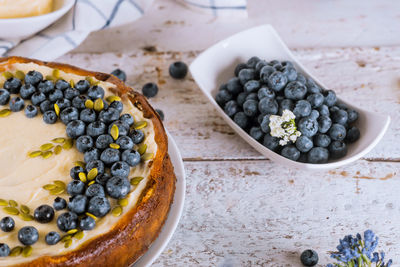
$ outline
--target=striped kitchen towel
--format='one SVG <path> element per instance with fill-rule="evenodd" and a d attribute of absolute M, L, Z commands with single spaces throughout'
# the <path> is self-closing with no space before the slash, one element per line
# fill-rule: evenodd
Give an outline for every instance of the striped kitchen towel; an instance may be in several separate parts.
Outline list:
<path fill-rule="evenodd" d="M 212 15 L 216 17 L 220 16 L 223 17 L 247 17 L 247 0 L 179 0 L 184 2 L 187 6 L 198 11 L 207 13 Z"/>
<path fill-rule="evenodd" d="M 145 10 L 154 0 L 75 0 L 75 5 L 69 12 L 58 21 L 46 29 L 31 37 L 25 40 L 0 40 L 0 56 L 8 56 L 15 55 L 49 61 L 53 60 L 63 55 L 76 47 L 85 40 L 88 35 L 93 31 L 129 23 L 136 20 L 142 16 Z"/>

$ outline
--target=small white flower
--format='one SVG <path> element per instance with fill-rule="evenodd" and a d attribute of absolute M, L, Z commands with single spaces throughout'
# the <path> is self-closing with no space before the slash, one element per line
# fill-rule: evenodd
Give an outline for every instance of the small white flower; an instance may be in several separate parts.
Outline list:
<path fill-rule="evenodd" d="M 269 124 L 271 137 L 272 136 L 282 139 L 279 142 L 280 145 L 283 146 L 290 142 L 294 143 L 301 134 L 297 129 L 294 121 L 295 117 L 294 113 L 289 110 L 284 110 L 281 116 L 276 115 L 272 115 L 269 117 L 270 121 Z"/>

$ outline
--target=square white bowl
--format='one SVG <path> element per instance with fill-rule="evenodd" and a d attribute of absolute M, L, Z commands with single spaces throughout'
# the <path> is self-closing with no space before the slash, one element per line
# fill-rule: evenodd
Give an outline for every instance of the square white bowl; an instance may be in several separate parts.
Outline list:
<path fill-rule="evenodd" d="M 328 88 L 319 81 L 302 66 L 296 59 L 275 31 L 271 25 L 263 25 L 243 31 L 217 43 L 206 50 L 197 57 L 190 66 L 190 70 L 193 77 L 197 84 L 226 122 L 246 141 L 258 151 L 265 156 L 276 162 L 289 167 L 304 169 L 330 169 L 345 165 L 355 161 L 371 151 L 383 137 L 390 123 L 390 117 L 367 111 L 354 106 L 344 101 L 338 96 L 339 101 L 344 103 L 359 113 L 359 117 L 355 125 L 359 128 L 361 135 L 359 140 L 352 144 L 348 144 L 348 152 L 345 157 L 335 160 L 330 160 L 324 164 L 315 164 L 296 162 L 288 159 L 268 149 L 254 139 L 236 124 L 230 117 L 225 114 L 223 110 L 215 101 L 215 97 L 221 84 L 226 83 L 230 78 L 234 77 L 234 68 L 238 63 L 245 62 L 254 55 L 268 61 L 275 60 L 284 61 L 282 60 L 292 61 L 297 71 L 308 77 L 312 78 L 321 88 Z"/>

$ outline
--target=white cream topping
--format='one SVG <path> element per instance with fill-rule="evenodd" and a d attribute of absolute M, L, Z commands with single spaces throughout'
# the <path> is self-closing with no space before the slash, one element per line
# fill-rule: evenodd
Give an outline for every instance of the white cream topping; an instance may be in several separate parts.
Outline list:
<path fill-rule="evenodd" d="M 45 14 L 50 13 L 53 9 L 53 0 L 0 0 L 0 18 L 16 18 L 36 16 Z"/>
<path fill-rule="evenodd" d="M 54 155 L 47 159 L 41 157 L 29 158 L 27 154 L 38 149 L 41 145 L 49 142 L 56 137 L 66 137 L 65 125 L 59 121 L 55 124 L 51 125 L 44 123 L 41 114 L 31 119 L 24 116 L 24 110 L 0 119 L 0 199 L 17 201 L 19 205 L 23 204 L 28 206 L 33 214 L 34 209 L 43 204 L 52 205 L 56 196 L 50 195 L 48 191 L 43 189 L 43 185 L 51 183 L 55 180 L 60 180 L 68 184 L 72 179 L 69 174 L 76 160 L 83 161 L 83 155 L 74 147 L 68 150 L 64 150 L 58 155 Z M 50 223 L 42 224 L 35 221 L 23 221 L 19 216 L 9 215 L 3 211 L 3 207 L 0 207 L 0 218 L 10 216 L 15 220 L 16 226 L 12 232 L 6 233 L 0 230 L 0 243 L 6 243 L 11 249 L 16 246 L 23 246 L 17 239 L 18 230 L 24 226 L 34 226 L 39 232 L 39 241 L 33 245 L 32 255 L 26 258 L 21 256 L 0 258 L 0 266 L 11 265 L 31 261 L 38 257 L 46 255 L 60 255 L 77 249 L 85 242 L 110 230 L 126 212 L 135 206 L 147 183 L 150 170 L 146 161 L 131 170 L 129 177 L 141 176 L 145 178 L 136 186 L 132 186 L 128 199 L 129 205 L 123 208 L 123 214 L 119 217 L 115 217 L 110 213 L 96 222 L 96 227 L 90 231 L 84 231 L 84 236 L 81 240 L 73 239 L 72 245 L 68 248 L 64 248 L 62 241 L 56 245 L 50 246 L 45 243 L 45 235 L 51 231 L 56 231 L 63 235 L 56 225 L 56 217 L 67 210 L 57 211 L 54 219 Z M 143 113 L 131 104 L 127 99 L 123 99 L 124 107 L 123 113 L 130 113 L 136 121 L 147 121 L 147 127 L 143 129 L 147 146 L 147 152 L 156 154 L 157 146 L 155 142 L 153 125 L 151 121 L 143 117 Z M 9 70 L 13 74 L 17 69 L 26 72 L 33 69 L 41 72 L 44 76 L 52 74 L 53 69 L 32 63 L 26 64 L 13 64 Z M 67 73 L 60 71 L 60 76 L 68 81 L 73 80 L 77 82 L 85 77 Z M 112 95 L 109 89 L 115 87 L 112 83 L 100 82 L 99 86 L 103 87 L 108 95 Z M 59 196 L 67 200 L 69 196 L 66 192 Z M 117 204 L 115 200 L 110 199 L 112 209 Z M 4 83 L 4 78 L 0 77 L 0 84 Z"/>

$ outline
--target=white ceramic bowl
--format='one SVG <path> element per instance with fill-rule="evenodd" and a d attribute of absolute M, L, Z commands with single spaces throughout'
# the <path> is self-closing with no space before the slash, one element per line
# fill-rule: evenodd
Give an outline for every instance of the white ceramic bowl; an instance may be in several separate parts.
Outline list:
<path fill-rule="evenodd" d="M 215 101 L 215 97 L 221 84 L 226 82 L 234 76 L 234 69 L 237 64 L 241 62 L 246 62 L 250 57 L 255 56 L 268 61 L 273 60 L 288 60 L 293 62 L 297 70 L 307 77 L 311 77 L 317 84 L 323 88 L 328 88 L 312 75 L 298 62 L 290 51 L 280 38 L 271 25 L 262 25 L 236 34 L 212 46 L 199 55 L 190 66 L 190 70 L 194 79 L 200 88 L 224 119 L 239 135 L 258 151 L 262 154 L 278 163 L 291 167 L 306 169 L 328 169 L 335 168 L 353 162 L 368 153 L 383 137 L 390 123 L 390 117 L 381 115 L 358 108 L 340 99 L 340 101 L 359 112 L 359 118 L 355 125 L 360 129 L 361 135 L 360 139 L 353 144 L 349 145 L 347 155 L 341 159 L 335 160 L 331 160 L 325 164 L 313 164 L 296 162 L 288 159 L 266 148 L 250 136 L 236 124 L 224 112 Z"/>
<path fill-rule="evenodd" d="M 38 16 L 28 17 L 24 18 L 6 19 L 0 19 L 0 39 L 17 40 L 24 39 L 42 30 L 50 25 L 59 19 L 71 9 L 75 2 L 75 0 L 54 0 L 54 11 L 50 13 Z"/>

